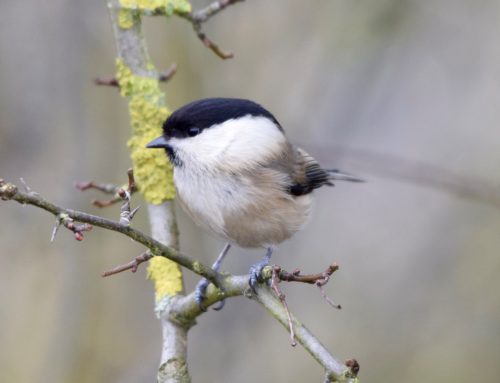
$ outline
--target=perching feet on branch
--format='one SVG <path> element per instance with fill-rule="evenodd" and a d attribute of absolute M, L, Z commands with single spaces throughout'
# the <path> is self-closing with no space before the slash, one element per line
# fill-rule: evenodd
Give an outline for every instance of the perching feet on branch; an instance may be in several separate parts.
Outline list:
<path fill-rule="evenodd" d="M 249 272 L 249 284 L 253 292 L 256 293 L 256 289 L 257 283 L 264 281 L 262 277 L 262 272 L 264 268 L 268 265 L 274 249 L 270 246 L 267 250 L 266 254 L 261 260 L 250 267 Z"/>
<path fill-rule="evenodd" d="M 206 297 L 206 290 L 210 282 L 206 278 L 200 280 L 196 287 L 195 292 L 195 299 L 199 307 L 202 311 L 206 311 L 206 308 L 204 306 L 204 301 Z M 231 244 L 227 243 L 212 266 L 213 271 L 219 271 L 222 263 L 225 257 L 231 248 Z M 218 306 L 214 307 L 214 310 L 218 311 L 224 308 L 225 300 L 221 300 Z"/>

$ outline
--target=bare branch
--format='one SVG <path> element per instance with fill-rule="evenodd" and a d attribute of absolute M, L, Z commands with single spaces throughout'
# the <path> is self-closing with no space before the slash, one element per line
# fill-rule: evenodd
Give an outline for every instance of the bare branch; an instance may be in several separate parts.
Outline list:
<path fill-rule="evenodd" d="M 340 304 L 337 304 L 328 297 L 324 289 L 324 284 L 322 284 L 318 282 L 316 284 L 320 290 L 321 293 L 326 302 L 331 306 L 336 309 L 340 309 L 339 310 L 342 308 Z"/>
<path fill-rule="evenodd" d="M 221 282 L 221 288 L 224 292 L 223 296 L 220 290 L 209 284 L 206 292 L 205 307 L 208 307 L 224 299 L 242 295 L 254 300 L 260 304 L 289 331 L 290 321 L 294 329 L 294 337 L 319 364 L 325 369 L 328 381 L 343 382 L 355 382 L 355 376 L 347 366 L 335 358 L 331 354 L 311 332 L 292 314 L 286 311 L 282 303 L 269 286 L 263 283 L 256 286 L 257 293 L 253 294 L 248 283 L 248 275 L 233 276 L 228 275 Z M 170 304 L 162 314 L 162 318 L 179 323 L 188 328 L 194 324 L 196 317 L 203 313 L 196 301 L 194 292 L 186 296 L 178 296 L 173 299 Z M 264 277 L 269 276 L 266 272 Z"/>
<path fill-rule="evenodd" d="M 116 267 L 111 270 L 103 272 L 101 277 L 106 277 L 120 273 L 124 271 L 131 270 L 134 274 L 137 270 L 139 265 L 150 260 L 153 256 L 150 251 L 147 251 L 136 257 L 130 262 Z"/>
<path fill-rule="evenodd" d="M 76 224 L 73 219 L 68 216 L 68 215 L 64 213 L 56 214 L 56 221 L 51 237 L 50 241 L 52 242 L 54 241 L 59 228 L 62 225 L 69 230 L 73 232 L 76 240 L 81 241 L 84 239 L 83 232 L 87 231 L 91 231 L 93 227 L 89 223 L 80 224 Z"/>
<path fill-rule="evenodd" d="M 304 275 L 300 275 L 300 269 L 295 269 L 291 274 L 283 270 L 278 270 L 280 280 L 291 282 L 299 282 L 311 284 L 316 284 L 319 282 L 323 282 L 323 286 L 327 282 L 332 274 L 340 268 L 336 263 L 332 263 L 324 272 L 316 274 Z"/>
<path fill-rule="evenodd" d="M 78 222 L 85 223 L 98 227 L 121 233 L 150 249 L 154 256 L 161 256 L 169 259 L 175 262 L 197 274 L 209 280 L 218 287 L 223 276 L 206 265 L 198 261 L 193 260 L 170 247 L 164 245 L 143 232 L 126 225 L 101 217 L 78 211 L 61 207 L 46 200 L 34 192 L 22 192 L 13 184 L 0 179 L 0 198 L 3 200 L 12 200 L 24 205 L 32 205 L 47 211 L 51 213 L 57 217 L 62 214 L 66 214 L 70 219 Z M 78 224 L 72 227 L 77 230 L 83 230 Z"/>
<path fill-rule="evenodd" d="M 128 180 L 128 185 L 125 187 L 112 184 L 100 184 L 93 181 L 87 182 L 76 182 L 75 185 L 76 188 L 81 191 L 85 191 L 91 189 L 95 189 L 100 191 L 106 194 L 113 194 L 112 198 L 108 200 L 100 200 L 94 199 L 90 202 L 95 206 L 100 208 L 107 207 L 113 205 L 118 202 L 123 201 L 125 197 L 120 193 L 125 190 L 131 195 L 137 192 L 137 188 L 134 177 L 132 168 L 127 170 Z"/>
<path fill-rule="evenodd" d="M 103 275 L 112 275 L 127 270 L 135 271 L 139 265 L 155 256 L 163 256 L 210 280 L 214 285 L 209 285 L 206 295 L 206 303 L 207 307 L 229 297 L 244 295 L 258 302 L 287 329 L 292 329 L 293 336 L 326 371 L 329 381 L 348 382 L 356 382 L 354 371 L 360 367 L 349 367 L 335 359 L 314 335 L 307 329 L 288 310 L 280 299 L 281 294 L 278 289 L 278 298 L 266 284 L 258 284 L 256 294 L 252 294 L 248 281 L 248 275 L 241 276 L 223 275 L 214 271 L 207 266 L 184 255 L 141 232 L 126 225 L 100 217 L 77 211 L 60 207 L 44 199 L 35 192 L 22 192 L 13 184 L 0 179 L 0 199 L 5 200 L 12 200 L 22 204 L 26 204 L 36 206 L 53 214 L 57 217 L 68 216 L 61 221 L 67 221 L 67 227 L 80 228 L 74 221 L 85 223 L 121 233 L 146 246 L 149 250 L 128 263 L 108 271 Z M 202 313 L 193 293 L 187 296 L 177 295 L 173 297 L 162 313 L 162 318 L 169 323 L 174 323 L 185 331 L 194 324 L 195 318 Z M 277 286 L 277 279 L 293 282 L 314 283 L 324 285 L 332 273 L 339 268 L 336 264 L 332 264 L 323 273 L 308 275 L 301 275 L 297 269 L 291 274 L 278 267 L 266 267 L 263 272 L 264 279 L 270 280 L 274 274 L 275 278 L 274 282 Z"/>
<path fill-rule="evenodd" d="M 324 272 L 316 274 L 305 275 L 301 275 L 299 269 L 295 269 L 292 273 L 289 273 L 277 267 L 276 271 L 279 275 L 279 279 L 283 281 L 294 282 L 299 282 L 311 284 L 315 284 L 319 289 L 323 297 L 328 304 L 337 309 L 341 309 L 341 305 L 339 305 L 332 301 L 326 294 L 324 287 L 327 283 L 333 273 L 339 269 L 339 267 L 336 263 L 332 263 Z M 275 271 L 273 268 L 273 272 Z"/>
<path fill-rule="evenodd" d="M 282 304 L 286 312 L 288 320 L 288 323 L 290 334 L 292 348 L 296 346 L 296 344 L 294 328 L 290 312 L 288 306 L 286 302 L 286 297 L 279 287 L 279 283 L 280 281 L 279 277 L 279 273 L 281 269 L 278 265 L 272 268 L 271 287 L 274 290 Z"/>
<path fill-rule="evenodd" d="M 107 78 L 102 77 L 98 77 L 94 79 L 94 84 L 100 86 L 104 86 L 119 87 L 119 85 L 118 81 L 116 77 L 105 77 Z"/>
<path fill-rule="evenodd" d="M 177 65 L 176 63 L 172 63 L 170 67 L 165 71 L 159 73 L 158 80 L 161 82 L 167 82 L 176 74 L 177 70 Z"/>
<path fill-rule="evenodd" d="M 231 52 L 223 50 L 222 48 L 207 36 L 203 29 L 202 25 L 211 18 L 229 6 L 245 0 L 218 0 L 220 1 L 215 1 L 202 9 L 188 13 L 180 13 L 179 16 L 184 18 L 189 21 L 198 37 L 206 47 L 213 51 L 219 58 L 226 59 L 233 58 L 234 54 Z"/>
<path fill-rule="evenodd" d="M 201 23 L 205 22 L 222 11 L 229 6 L 245 0 L 218 0 L 220 1 L 215 1 L 210 4 L 204 8 L 197 11 L 193 12 L 193 17 L 196 21 Z"/>

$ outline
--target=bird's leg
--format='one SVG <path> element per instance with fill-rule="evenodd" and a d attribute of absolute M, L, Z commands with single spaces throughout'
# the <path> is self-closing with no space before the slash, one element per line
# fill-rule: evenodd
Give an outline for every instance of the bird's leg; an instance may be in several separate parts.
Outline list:
<path fill-rule="evenodd" d="M 273 247 L 269 247 L 265 255 L 262 260 L 251 266 L 249 273 L 250 277 L 249 278 L 249 284 L 254 293 L 257 291 L 255 289 L 258 282 L 262 282 L 261 271 L 262 273 L 263 268 L 269 264 L 270 259 L 273 252 Z"/>
<path fill-rule="evenodd" d="M 206 290 L 210 282 L 206 278 L 200 280 L 197 285 L 195 291 L 195 299 L 198 305 L 202 311 L 206 311 L 205 307 L 203 306 L 203 302 L 206 297 Z M 231 247 L 231 243 L 227 243 L 219 255 L 214 263 L 213 262 L 212 269 L 215 271 L 219 271 L 221 265 L 224 259 Z M 221 310 L 225 304 L 225 300 L 222 300 L 218 306 L 214 307 L 214 310 Z"/>

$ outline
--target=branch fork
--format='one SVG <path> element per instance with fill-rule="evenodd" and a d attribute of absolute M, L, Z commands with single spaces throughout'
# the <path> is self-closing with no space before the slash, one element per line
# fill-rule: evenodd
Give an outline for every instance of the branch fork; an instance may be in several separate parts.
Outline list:
<path fill-rule="evenodd" d="M 83 182 L 76 182 L 75 185 L 76 188 L 81 191 L 85 191 L 90 189 L 94 189 L 106 194 L 114 195 L 111 199 L 107 200 L 100 200 L 94 199 L 90 202 L 95 206 L 101 208 L 108 207 L 115 204 L 121 201 L 125 198 L 119 193 L 125 190 L 131 195 L 137 191 L 137 187 L 135 181 L 132 169 L 128 169 L 127 173 L 128 179 L 128 184 L 125 186 L 120 186 L 112 184 L 106 183 L 97 183 L 93 181 Z"/>
<path fill-rule="evenodd" d="M 146 262 L 154 256 L 166 257 L 174 262 L 211 281 L 218 288 L 208 287 L 207 292 L 207 302 L 209 306 L 229 297 L 245 295 L 250 290 L 248 286 L 248 275 L 240 276 L 222 274 L 213 270 L 208 266 L 182 254 L 134 228 L 105 218 L 73 210 L 60 207 L 46 200 L 35 192 L 23 192 L 15 185 L 0 179 L 0 199 L 5 200 L 12 200 L 24 205 L 32 205 L 50 212 L 56 216 L 56 233 L 59 226 L 64 226 L 75 233 L 75 239 L 83 238 L 83 232 L 91 230 L 92 226 L 96 226 L 109 230 L 119 232 L 144 245 L 148 250 L 128 263 L 103 273 L 103 276 L 113 275 L 126 270 L 136 271 L 140 264 Z M 263 280 L 270 280 L 271 288 L 264 284 L 257 287 L 257 294 L 251 297 L 263 306 L 285 326 L 289 329 L 291 335 L 292 343 L 300 342 L 304 347 L 326 370 L 328 381 L 351 382 L 357 382 L 354 372 L 360 368 L 355 365 L 350 367 L 334 358 L 328 351 L 289 311 L 285 301 L 285 296 L 277 286 L 280 281 L 299 282 L 314 284 L 323 287 L 330 277 L 339 267 L 335 264 L 331 264 L 324 272 L 317 274 L 301 275 L 299 270 L 295 270 L 291 273 L 286 272 L 278 266 L 269 266 L 263 269 Z M 195 299 L 195 293 L 186 296 L 178 295 L 176 299 L 171 302 L 168 311 L 172 316 L 171 320 L 179 325 L 183 323 L 192 324 L 195 318 L 202 313 Z M 180 322 L 176 318 L 186 318 Z"/>
<path fill-rule="evenodd" d="M 193 11 L 189 13 L 182 13 L 178 15 L 184 18 L 192 24 L 193 29 L 198 37 L 206 47 L 213 51 L 216 55 L 222 59 L 229 59 L 235 57 L 232 52 L 223 50 L 222 48 L 207 36 L 203 29 L 203 24 L 211 18 L 229 6 L 245 0 L 218 0 L 220 1 L 215 1 L 204 8 L 197 11 Z"/>
<path fill-rule="evenodd" d="M 341 309 L 341 306 L 334 303 L 326 294 L 324 288 L 333 273 L 339 269 L 339 267 L 336 263 L 332 263 L 324 272 L 316 274 L 306 275 L 301 275 L 299 269 L 295 269 L 292 273 L 287 272 L 277 265 L 271 266 L 271 274 L 269 279 L 269 270 L 265 270 L 272 289 L 276 294 L 285 309 L 288 319 L 288 325 L 290 333 L 291 343 L 292 347 L 296 347 L 295 333 L 292 318 L 286 301 L 286 297 L 278 285 L 281 281 L 306 283 L 311 284 L 315 284 L 319 288 L 324 299 L 333 307 L 337 309 Z"/>

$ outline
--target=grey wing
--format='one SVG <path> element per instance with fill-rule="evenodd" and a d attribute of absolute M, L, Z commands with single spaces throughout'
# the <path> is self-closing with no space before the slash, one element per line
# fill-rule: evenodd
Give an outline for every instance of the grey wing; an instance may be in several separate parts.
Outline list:
<path fill-rule="evenodd" d="M 289 188 L 289 193 L 295 196 L 299 196 L 311 193 L 314 190 L 325 185 L 330 186 L 334 185 L 331 181 L 340 180 L 354 182 L 363 182 L 363 180 L 347 173 L 344 173 L 338 170 L 331 170 L 323 169 L 317 161 L 305 151 L 299 148 L 297 148 L 295 152 L 296 157 L 294 170 L 292 174 L 292 182 Z"/>
<path fill-rule="evenodd" d="M 330 177 L 329 172 L 321 168 L 320 164 L 315 159 L 302 149 L 297 148 L 295 152 L 296 157 L 294 170 L 292 176 L 292 182 L 289 188 L 289 193 L 295 196 L 299 196 L 311 193 L 313 190 L 325 185 L 333 185 L 330 181 Z"/>

